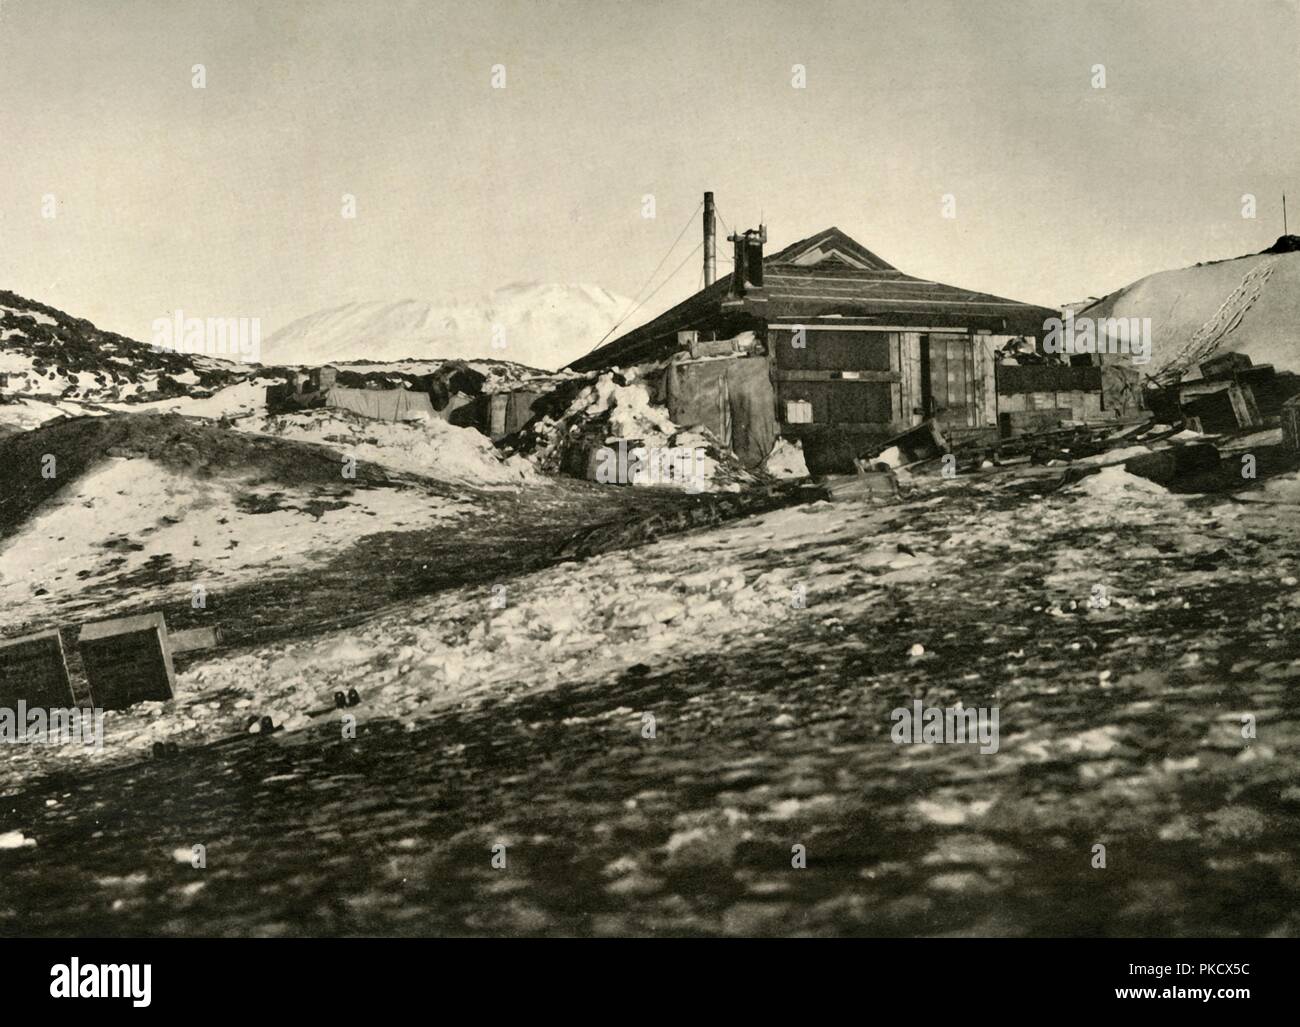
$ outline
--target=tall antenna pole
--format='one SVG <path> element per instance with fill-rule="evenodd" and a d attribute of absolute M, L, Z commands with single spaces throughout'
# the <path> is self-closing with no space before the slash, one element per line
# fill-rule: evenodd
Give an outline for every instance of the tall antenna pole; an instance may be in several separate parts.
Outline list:
<path fill-rule="evenodd" d="M 704 284 L 706 288 L 714 283 L 716 275 L 716 230 L 714 196 L 711 191 L 706 191 L 704 195 L 703 208 L 703 243 L 704 253 L 703 260 L 704 264 L 703 268 Z"/>
<path fill-rule="evenodd" d="M 1287 220 L 1286 201 L 1285 192 L 1282 195 L 1282 200 L 1284 220 L 1284 235 L 1288 234 L 1287 225 Z"/>

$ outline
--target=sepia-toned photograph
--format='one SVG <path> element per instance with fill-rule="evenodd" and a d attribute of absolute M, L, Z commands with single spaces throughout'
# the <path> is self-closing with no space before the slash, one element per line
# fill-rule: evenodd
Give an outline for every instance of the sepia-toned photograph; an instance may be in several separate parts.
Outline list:
<path fill-rule="evenodd" d="M 1105 999 L 1251 1000 L 1248 942 L 1300 936 L 1300 3 L 1295 0 L 478 0 L 0 0 L 0 938 L 56 942 L 24 990 L 143 1008 L 189 940 L 637 939 L 918 940 L 1109 939 L 1091 986 Z M 1199 940 L 1200 949 L 1131 947 L 1123 939 Z M 119 940 L 118 959 L 99 959 L 76 939 Z M 878 945 L 860 959 L 938 958 Z M 242 943 L 225 958 L 267 959 Z"/>

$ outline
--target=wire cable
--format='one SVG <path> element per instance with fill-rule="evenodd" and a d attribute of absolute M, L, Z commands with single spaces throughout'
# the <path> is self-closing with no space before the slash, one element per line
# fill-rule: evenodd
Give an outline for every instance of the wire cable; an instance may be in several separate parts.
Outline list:
<path fill-rule="evenodd" d="M 638 298 L 651 283 L 689 228 L 695 217 L 701 210 L 703 206 L 702 199 L 694 209 L 684 226 L 645 282 L 631 300 L 628 307 L 615 323 L 605 334 L 597 344 L 597 348 L 623 323 L 631 313 L 650 298 L 649 295 L 638 303 Z"/>
<path fill-rule="evenodd" d="M 703 249 L 703 240 L 696 246 L 683 260 L 659 285 L 620 320 L 619 324 L 634 312 L 638 310 L 652 299 L 693 257 Z M 614 330 L 619 326 L 616 324 L 610 331 Z"/>

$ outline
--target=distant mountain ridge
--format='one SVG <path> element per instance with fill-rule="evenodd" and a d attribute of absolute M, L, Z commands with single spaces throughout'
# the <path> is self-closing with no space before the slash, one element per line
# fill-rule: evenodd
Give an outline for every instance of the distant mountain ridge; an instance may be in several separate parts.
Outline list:
<path fill-rule="evenodd" d="M 290 323 L 262 342 L 262 363 L 269 365 L 441 359 L 488 359 L 505 360 L 554 371 L 592 349 L 630 305 L 630 301 L 595 285 L 516 283 L 499 288 L 480 301 L 454 299 L 439 301 L 410 300 L 357 302 L 319 311 Z"/>

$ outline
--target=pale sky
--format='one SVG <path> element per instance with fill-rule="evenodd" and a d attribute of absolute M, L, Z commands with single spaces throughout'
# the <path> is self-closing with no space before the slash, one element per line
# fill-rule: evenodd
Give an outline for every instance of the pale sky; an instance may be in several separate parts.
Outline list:
<path fill-rule="evenodd" d="M 834 224 L 909 274 L 1048 305 L 1101 294 L 1154 271 L 1263 249 L 1281 233 L 1280 193 L 1289 193 L 1292 231 L 1300 232 L 1300 5 L 1294 0 L 1096 2 L 1088 0 L 910 2 L 511 0 L 404 3 L 387 0 L 0 0 L 0 285 L 136 338 L 148 338 L 152 320 L 179 307 L 189 315 L 261 317 L 265 333 L 322 308 L 358 300 L 477 298 L 510 281 L 584 282 L 635 295 L 709 188 L 730 227 L 768 223 L 771 248 Z M 656 311 L 690 294 L 700 282 L 694 259 L 651 302 Z M 699 240 L 697 217 L 665 272 Z M 1258 219 L 1241 217 L 1244 193 L 1258 196 Z M 356 195 L 357 218 L 341 217 L 342 194 Z M 206 89 L 192 88 L 192 65 L 206 66 Z M 792 65 L 806 66 L 806 89 L 792 87 Z M 955 196 L 957 218 L 941 217 L 943 194 Z M 494 64 L 506 66 L 506 88 L 491 88 Z M 656 218 L 642 218 L 643 195 L 655 195 Z M 57 217 L 41 217 L 45 195 L 56 196 Z M 1092 88 L 1096 64 L 1105 65 L 1105 88 Z"/>

